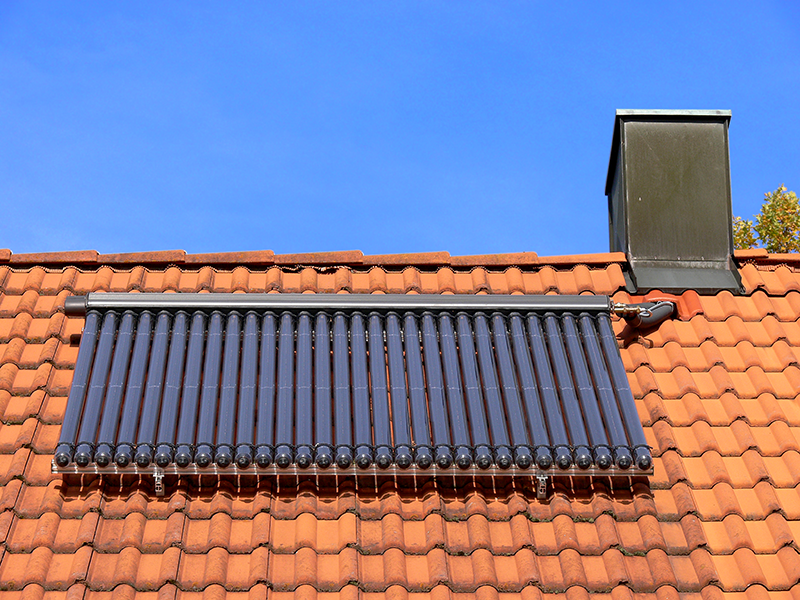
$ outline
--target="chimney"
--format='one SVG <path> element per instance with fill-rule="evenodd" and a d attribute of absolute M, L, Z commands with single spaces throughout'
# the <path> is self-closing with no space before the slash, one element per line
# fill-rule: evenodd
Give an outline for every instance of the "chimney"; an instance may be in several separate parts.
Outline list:
<path fill-rule="evenodd" d="M 631 267 L 629 286 L 632 291 L 645 292 L 653 289 L 678 293 L 691 289 L 706 293 L 728 290 L 737 293 L 741 291 L 741 281 L 732 257 L 733 247 L 728 129 L 731 113 L 725 110 L 617 110 L 606 188 L 609 206 L 610 250 L 625 252 Z"/>

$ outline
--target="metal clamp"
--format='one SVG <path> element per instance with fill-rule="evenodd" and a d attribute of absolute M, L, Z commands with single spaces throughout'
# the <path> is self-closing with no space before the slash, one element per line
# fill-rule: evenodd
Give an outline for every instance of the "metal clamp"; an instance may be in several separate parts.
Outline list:
<path fill-rule="evenodd" d="M 156 497 L 163 497 L 165 494 L 164 483 L 163 485 L 164 472 L 162 468 L 155 466 L 153 475 L 154 479 L 154 489 Z"/>
<path fill-rule="evenodd" d="M 538 500 L 545 500 L 547 495 L 548 476 L 544 475 L 536 475 L 536 495 Z"/>

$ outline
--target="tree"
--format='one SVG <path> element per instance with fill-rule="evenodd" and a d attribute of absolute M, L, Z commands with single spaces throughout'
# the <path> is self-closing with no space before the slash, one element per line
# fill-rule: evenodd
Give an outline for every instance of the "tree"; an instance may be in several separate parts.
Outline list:
<path fill-rule="evenodd" d="M 739 217 L 734 217 L 733 222 L 734 245 L 738 249 L 754 248 L 760 244 L 770 253 L 800 252 L 800 201 L 795 193 L 787 190 L 786 185 L 782 185 L 774 191 L 765 193 L 765 199 L 759 214 L 755 216 L 755 223 L 751 220 L 744 220 Z"/>

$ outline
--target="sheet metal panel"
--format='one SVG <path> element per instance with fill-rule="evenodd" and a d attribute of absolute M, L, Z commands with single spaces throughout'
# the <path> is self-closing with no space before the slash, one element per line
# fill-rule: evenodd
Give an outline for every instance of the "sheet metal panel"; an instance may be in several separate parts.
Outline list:
<path fill-rule="evenodd" d="M 464 471 L 485 470 L 614 473 L 649 472 L 652 462 L 607 313 L 588 312 L 426 311 L 363 312 L 229 311 L 214 308 L 190 313 L 141 310 L 122 314 L 89 310 L 55 463 L 60 468 L 105 468 L 113 459 L 119 468 L 157 466 L 215 473 L 252 469 L 354 469 L 366 472 L 402 472 L 410 468 Z"/>

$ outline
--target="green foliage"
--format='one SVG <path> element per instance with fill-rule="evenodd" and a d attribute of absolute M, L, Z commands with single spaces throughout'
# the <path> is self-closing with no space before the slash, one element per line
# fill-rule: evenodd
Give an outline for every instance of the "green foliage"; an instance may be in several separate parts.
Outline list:
<path fill-rule="evenodd" d="M 744 220 L 740 217 L 734 215 L 733 222 L 733 227 L 734 247 L 737 249 L 744 249 L 755 248 L 757 245 L 757 241 L 756 234 L 753 228 L 753 220 Z"/>
<path fill-rule="evenodd" d="M 738 249 L 754 248 L 760 244 L 770 253 L 800 252 L 800 201 L 795 193 L 789 191 L 782 185 L 772 192 L 765 193 L 765 199 L 759 214 L 755 216 L 755 224 L 750 220 L 744 220 L 739 217 L 733 217 L 734 246 Z"/>

